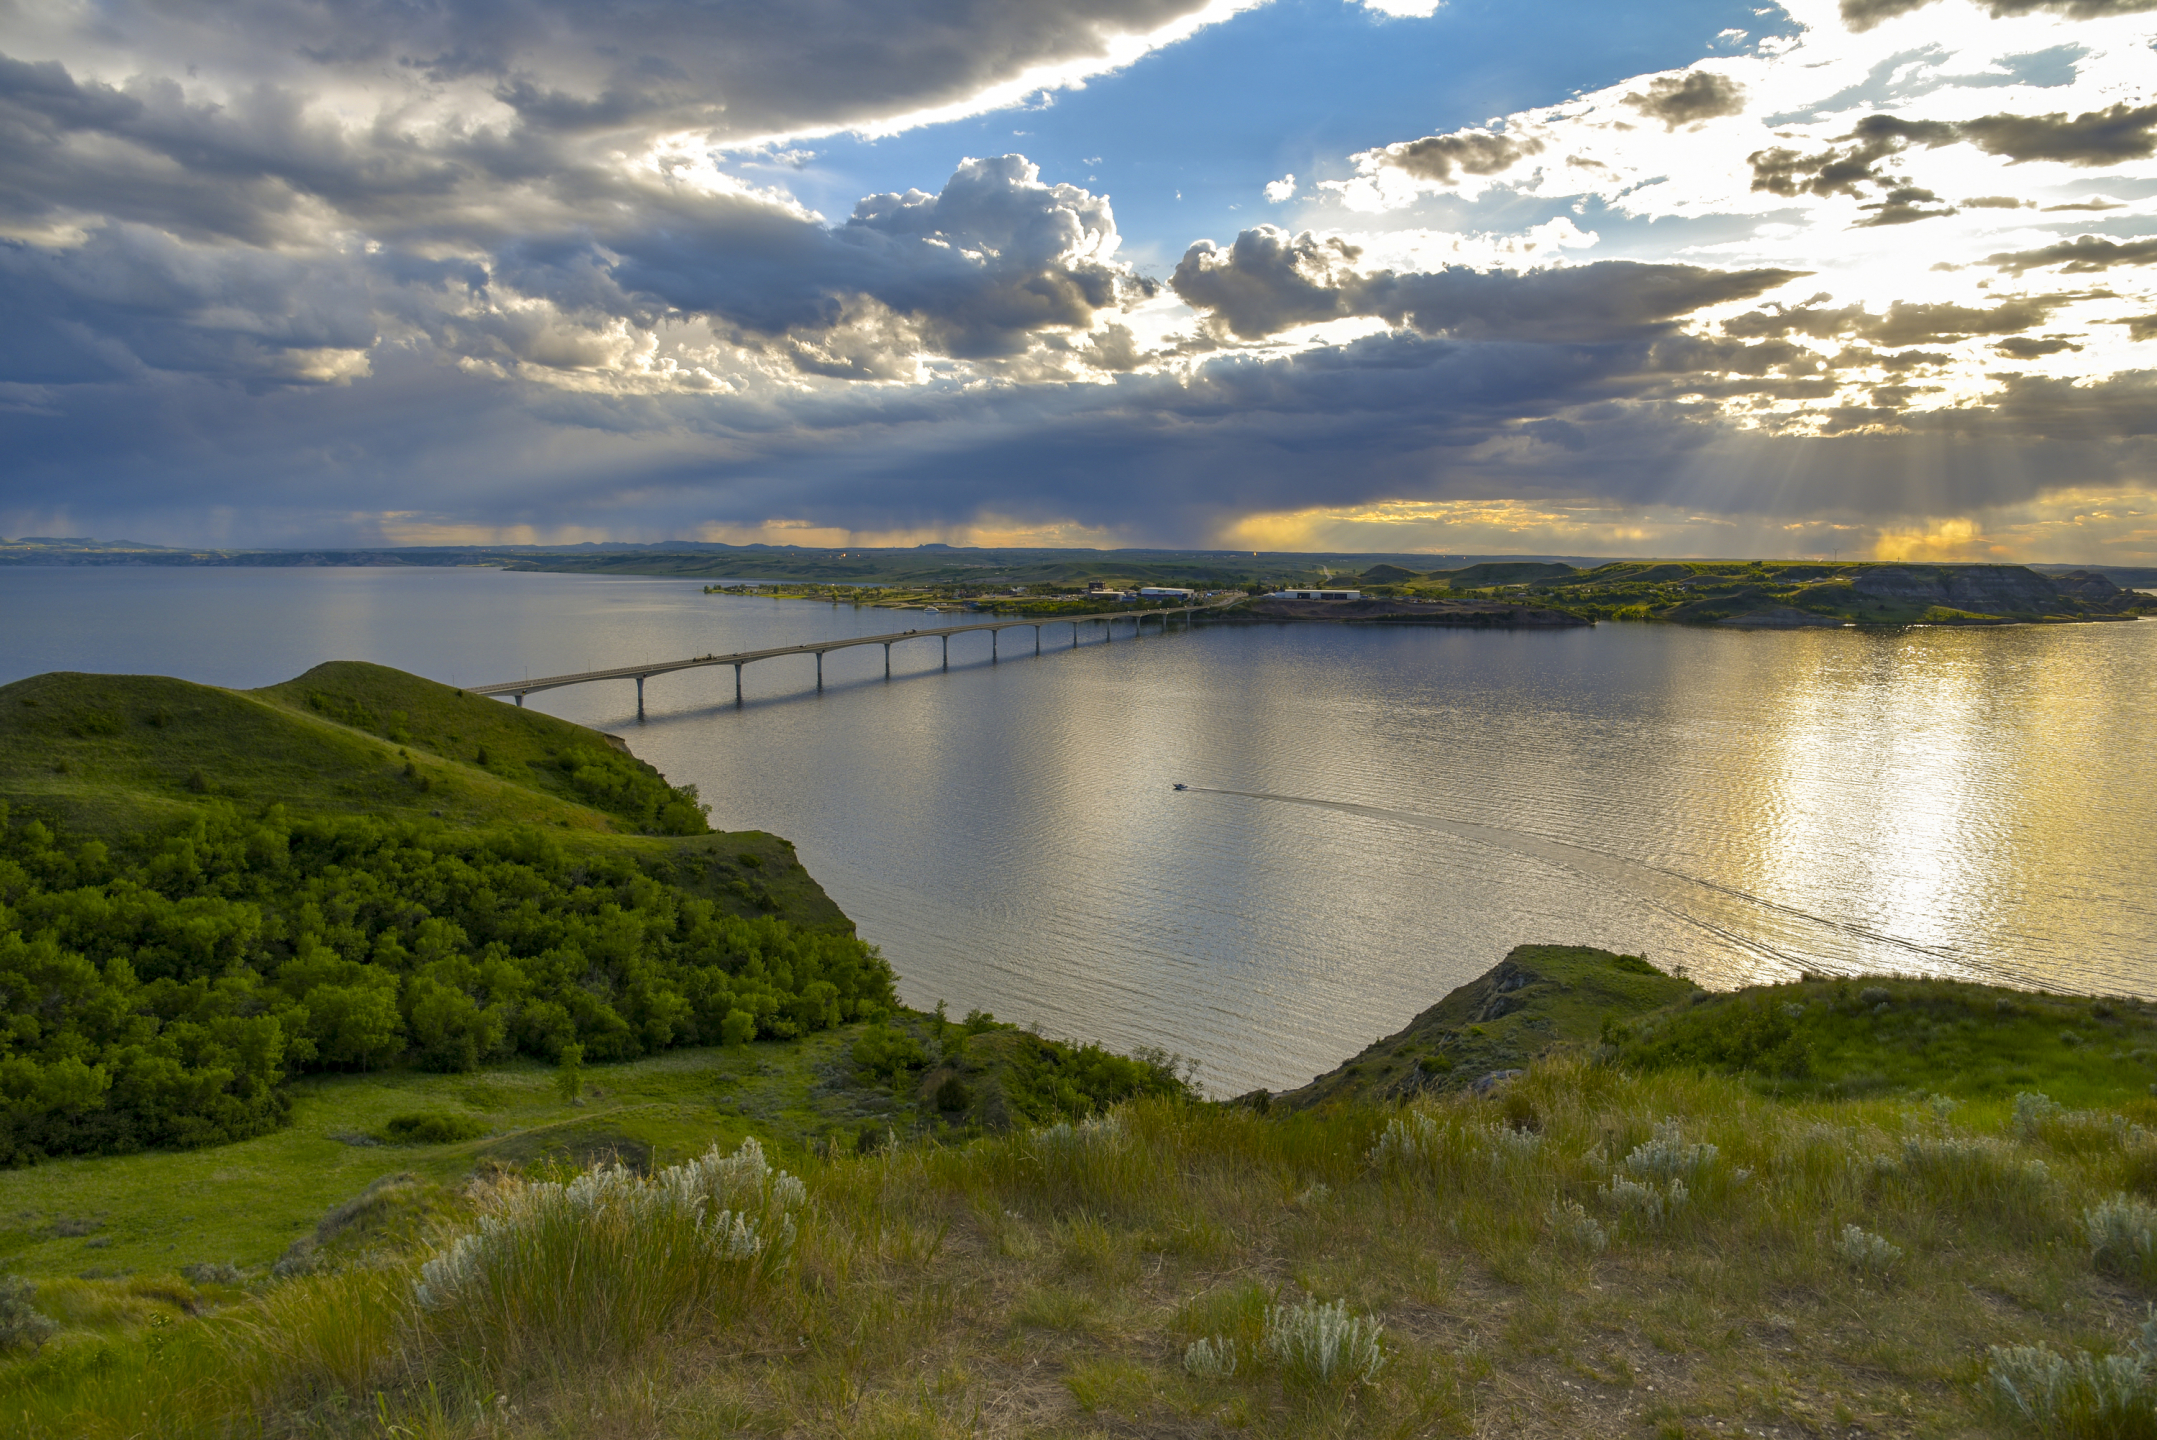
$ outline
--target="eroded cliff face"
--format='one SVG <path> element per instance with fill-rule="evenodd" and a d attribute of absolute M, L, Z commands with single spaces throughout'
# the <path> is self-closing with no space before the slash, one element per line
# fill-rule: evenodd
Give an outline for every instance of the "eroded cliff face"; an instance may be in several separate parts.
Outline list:
<path fill-rule="evenodd" d="M 2090 601 L 2106 598 L 2101 591 L 2118 592 L 2100 576 L 2085 576 L 2096 584 L 2079 584 L 2075 596 L 2064 595 L 2056 583 L 2019 565 L 1957 565 L 1953 566 L 1886 566 L 1857 572 L 1851 587 L 1860 596 L 1909 605 L 1937 605 L 1984 614 L 2021 615 L 2072 613 L 2071 599 L 2087 596 Z"/>

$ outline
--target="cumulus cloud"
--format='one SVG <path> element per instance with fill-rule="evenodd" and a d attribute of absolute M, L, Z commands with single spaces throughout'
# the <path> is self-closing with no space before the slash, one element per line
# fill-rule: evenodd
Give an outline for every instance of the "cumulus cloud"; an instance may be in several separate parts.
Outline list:
<path fill-rule="evenodd" d="M 1486 177 L 1499 174 L 1526 158 L 1542 152 L 1541 140 L 1472 129 L 1392 144 L 1375 153 L 1377 165 L 1417 178 L 1451 186 L 1459 175 Z"/>
<path fill-rule="evenodd" d="M 1264 187 L 1265 198 L 1272 203 L 1283 203 L 1294 196 L 1296 188 L 1296 179 L 1292 172 L 1278 180 L 1267 183 Z"/>
<path fill-rule="evenodd" d="M 1645 91 L 1628 93 L 1623 101 L 1651 119 L 1662 121 L 1669 130 L 1723 116 L 1741 114 L 1745 108 L 1743 87 L 1714 71 L 1696 70 L 1680 76 L 1658 76 L 1651 81 Z"/>

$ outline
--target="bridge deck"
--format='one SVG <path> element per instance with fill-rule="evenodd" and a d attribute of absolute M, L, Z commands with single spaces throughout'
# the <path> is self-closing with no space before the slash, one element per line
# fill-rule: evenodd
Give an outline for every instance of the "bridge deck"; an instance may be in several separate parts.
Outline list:
<path fill-rule="evenodd" d="M 744 664 L 759 660 L 799 654 L 821 654 L 840 649 L 872 644 L 891 644 L 912 639 L 1026 627 L 1153 616 L 1190 615 L 1210 606 L 1192 606 L 999 620 L 952 626 L 938 626 L 883 634 L 815 642 L 721 655 L 713 654 L 674 661 L 640 664 L 578 673 L 464 687 L 468 693 L 481 696 L 524 695 L 553 688 L 612 679 L 642 680 L 656 675 L 693 668 Z"/>

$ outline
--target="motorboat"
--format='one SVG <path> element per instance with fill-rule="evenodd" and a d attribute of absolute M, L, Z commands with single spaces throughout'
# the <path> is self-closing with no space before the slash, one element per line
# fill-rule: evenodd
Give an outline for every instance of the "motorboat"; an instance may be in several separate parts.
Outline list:
<path fill-rule="evenodd" d="M 1187 784 L 1180 782 L 1175 782 L 1172 788 L 1176 791 L 1187 791 L 1189 788 Z"/>

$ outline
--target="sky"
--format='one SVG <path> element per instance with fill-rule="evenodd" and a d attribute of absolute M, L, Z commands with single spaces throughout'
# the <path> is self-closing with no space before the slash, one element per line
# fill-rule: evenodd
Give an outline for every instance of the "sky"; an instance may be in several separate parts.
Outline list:
<path fill-rule="evenodd" d="M 2044 561 L 2157 565 L 2157 0 L 1664 0 L 217 0 L 0 0 L 0 536 L 65 535 L 195 546 L 344 546 L 666 540 Z"/>

